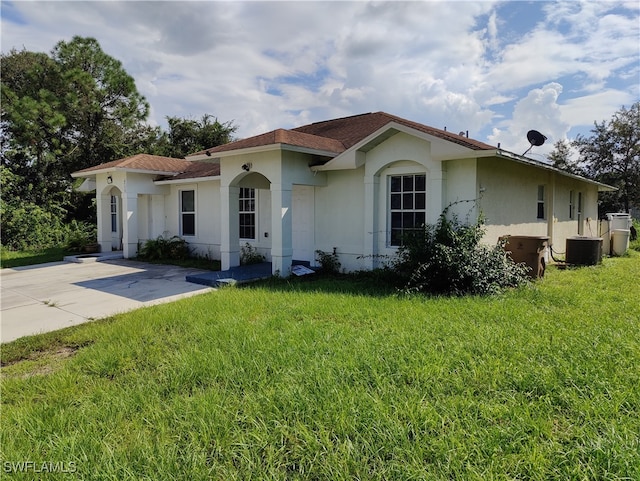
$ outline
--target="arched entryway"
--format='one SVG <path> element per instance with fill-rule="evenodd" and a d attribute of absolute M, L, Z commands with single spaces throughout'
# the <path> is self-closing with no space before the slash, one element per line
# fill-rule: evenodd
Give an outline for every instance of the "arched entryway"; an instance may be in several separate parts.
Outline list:
<path fill-rule="evenodd" d="M 241 173 L 231 180 L 228 186 L 221 185 L 222 222 L 221 227 L 221 260 L 223 269 L 227 269 L 241 264 L 241 247 L 248 243 L 258 252 L 264 255 L 266 259 L 270 261 L 273 242 L 272 229 L 271 181 L 261 173 L 248 171 Z"/>
<path fill-rule="evenodd" d="M 103 191 L 100 197 L 101 202 L 98 206 L 98 242 L 100 243 L 102 251 L 117 251 L 122 250 L 123 244 L 123 230 L 122 207 L 122 193 L 118 187 L 114 186 L 108 185 Z"/>

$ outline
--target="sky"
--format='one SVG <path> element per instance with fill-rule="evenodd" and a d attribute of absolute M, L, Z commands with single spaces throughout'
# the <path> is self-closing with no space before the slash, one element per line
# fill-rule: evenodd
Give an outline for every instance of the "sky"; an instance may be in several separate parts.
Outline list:
<path fill-rule="evenodd" d="M 13 48 L 49 53 L 60 40 L 70 41 L 74 35 L 96 38 L 105 52 L 121 62 L 151 106 L 149 124 L 166 127 L 166 117 L 200 118 L 206 113 L 237 126 L 236 137 L 243 138 L 280 128 L 292 128 L 313 122 L 378 111 L 454 132 L 468 131 L 470 137 L 522 155 L 530 146 L 525 134 L 533 128 L 547 137 L 545 145 L 533 148 L 528 155 L 544 161 L 556 141 L 589 134 L 595 122 L 608 121 L 615 112 L 640 100 L 640 3 L 603 0 L 521 1 L 424 1 L 406 2 L 328 1 L 178 1 L 1 1 L 1 51 L 6 54 Z"/>

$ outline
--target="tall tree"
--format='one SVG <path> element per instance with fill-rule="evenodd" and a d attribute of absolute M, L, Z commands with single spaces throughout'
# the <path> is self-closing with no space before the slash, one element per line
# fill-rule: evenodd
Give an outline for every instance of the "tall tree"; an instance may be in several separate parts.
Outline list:
<path fill-rule="evenodd" d="M 557 168 L 573 174 L 581 175 L 585 175 L 584 169 L 580 165 L 577 160 L 572 157 L 571 143 L 566 140 L 560 139 L 554 145 L 554 150 L 549 155 L 549 159 L 552 160 L 552 165 Z"/>
<path fill-rule="evenodd" d="M 59 66 L 45 54 L 13 50 L 7 55 L 1 55 L 2 76 L 0 89 L 2 121 L 0 125 L 2 136 L 1 163 L 14 174 L 14 192 L 22 201 L 32 202 L 42 205 L 47 204 L 52 193 L 64 190 L 64 185 L 59 184 L 57 157 L 62 154 L 66 147 L 64 137 L 67 120 L 63 112 L 64 84 Z"/>
<path fill-rule="evenodd" d="M 133 78 L 126 73 L 120 62 L 103 52 L 95 39 L 75 37 L 69 42 L 59 42 L 50 54 L 11 50 L 0 57 L 2 74 L 0 87 L 1 105 L 0 135 L 2 140 L 0 152 L 3 181 L 11 179 L 11 189 L 3 189 L 2 225 L 6 226 L 35 222 L 33 230 L 53 215 L 57 219 L 92 219 L 95 215 L 91 206 L 91 197 L 72 191 L 73 180 L 69 174 L 75 170 L 135 153 L 132 149 L 141 144 L 130 140 L 159 136 L 140 134 L 146 127 L 143 122 L 149 112 L 149 105 L 136 89 Z M 22 241 L 10 238 L 9 230 L 3 229 L 1 243 L 17 245 Z M 29 220 L 21 216 L 25 209 L 39 216 L 30 215 Z"/>
<path fill-rule="evenodd" d="M 164 137 L 159 142 L 162 155 L 181 158 L 197 151 L 227 143 L 233 140 L 232 134 L 238 129 L 231 121 L 222 123 L 216 118 L 208 114 L 204 114 L 200 120 L 175 117 L 167 117 L 167 121 L 169 130 Z"/>
<path fill-rule="evenodd" d="M 136 88 L 134 80 L 123 68 L 121 62 L 105 53 L 95 39 L 75 36 L 71 41 L 60 41 L 50 54 L 11 50 L 0 57 L 1 68 L 0 173 L 3 184 L 11 183 L 10 189 L 3 185 L 2 222 L 2 244 L 23 245 L 23 241 L 9 242 L 9 225 L 20 227 L 26 224 L 50 224 L 49 218 L 95 221 L 95 211 L 92 205 L 93 196 L 74 192 L 70 173 L 83 168 L 142 152 L 178 157 L 230 141 L 236 129 L 232 122 L 222 123 L 208 113 L 198 120 L 168 117 L 168 132 L 145 123 L 150 106 Z"/>
<path fill-rule="evenodd" d="M 628 109 L 623 106 L 608 122 L 595 123 L 590 137 L 578 136 L 572 144 L 578 149 L 581 159 L 586 164 L 588 176 L 599 181 L 618 187 L 619 191 L 603 197 L 603 208 L 609 212 L 621 210 L 629 212 L 632 205 L 640 207 L 640 102 L 636 102 Z"/>
<path fill-rule="evenodd" d="M 69 42 L 60 41 L 52 52 L 52 58 L 60 65 L 64 81 L 69 89 L 65 97 L 66 112 L 69 128 L 68 133 L 74 144 L 74 149 L 69 155 L 69 166 L 74 170 L 121 157 L 132 153 L 126 143 L 127 136 L 136 131 L 149 114 L 149 105 L 141 94 L 137 91 L 134 80 L 123 68 L 121 62 L 103 52 L 98 42 L 92 38 L 75 37 Z"/>

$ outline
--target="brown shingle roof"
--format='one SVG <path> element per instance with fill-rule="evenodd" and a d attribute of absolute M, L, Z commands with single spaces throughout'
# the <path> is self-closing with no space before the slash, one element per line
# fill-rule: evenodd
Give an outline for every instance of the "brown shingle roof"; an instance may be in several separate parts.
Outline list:
<path fill-rule="evenodd" d="M 167 177 L 167 179 L 199 178 L 201 177 L 216 176 L 220 174 L 220 167 L 218 163 L 203 162 L 199 162 L 147 154 L 138 154 L 133 156 L 101 164 L 75 172 L 73 175 L 84 174 L 111 169 L 126 169 L 157 172 L 161 174 L 169 173 L 178 174 Z"/>
<path fill-rule="evenodd" d="M 248 148 L 278 144 L 282 144 L 337 153 L 340 153 L 346 150 L 344 146 L 340 141 L 327 137 L 312 135 L 294 130 L 278 129 L 263 134 L 222 145 L 191 154 L 191 156 L 206 154 L 207 150 L 211 154 Z"/>
<path fill-rule="evenodd" d="M 394 122 L 451 142 L 464 146 L 473 150 L 491 150 L 496 148 L 485 143 L 449 132 L 404 119 L 384 112 L 375 112 L 318 122 L 288 130 L 279 129 L 263 134 L 233 142 L 191 154 L 192 156 L 205 154 L 207 151 L 211 154 L 248 148 L 279 144 L 286 144 L 301 147 L 332 152 L 339 154 L 350 148 L 390 122 Z"/>
<path fill-rule="evenodd" d="M 167 180 L 189 179 L 194 178 L 212 177 L 220 175 L 220 165 L 216 162 L 206 162 L 188 161 L 190 165 L 187 166 L 186 170 L 174 176 L 167 177 Z"/>
<path fill-rule="evenodd" d="M 474 150 L 493 150 L 494 146 L 449 132 L 411 121 L 383 112 L 377 112 L 358 115 L 315 123 L 293 129 L 295 131 L 321 136 L 333 138 L 342 142 L 348 149 L 388 123 L 395 122 L 442 139 L 456 143 Z"/>
<path fill-rule="evenodd" d="M 163 172 L 183 172 L 191 162 L 186 160 L 147 154 L 138 154 L 133 156 L 101 164 L 75 172 L 76 174 L 85 173 L 107 169 L 126 169 L 143 170 Z"/>

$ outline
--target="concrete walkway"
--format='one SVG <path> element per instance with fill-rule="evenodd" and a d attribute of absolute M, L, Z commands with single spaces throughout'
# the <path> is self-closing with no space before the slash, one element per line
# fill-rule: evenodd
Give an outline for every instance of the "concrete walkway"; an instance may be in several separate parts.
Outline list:
<path fill-rule="evenodd" d="M 1 312 L 0 323 L 0 342 L 8 342 L 23 336 L 55 330 L 142 307 L 171 301 L 212 290 L 211 288 L 185 281 L 187 276 L 208 273 L 198 269 L 188 269 L 165 265 L 157 265 L 125 260 L 110 260 L 88 263 L 58 262 L 25 267 L 0 269 Z"/>

